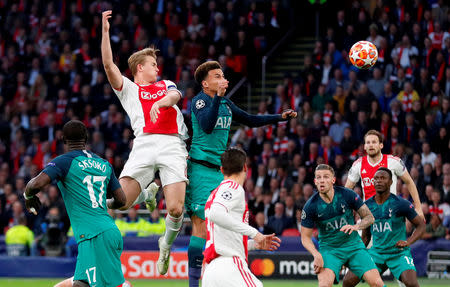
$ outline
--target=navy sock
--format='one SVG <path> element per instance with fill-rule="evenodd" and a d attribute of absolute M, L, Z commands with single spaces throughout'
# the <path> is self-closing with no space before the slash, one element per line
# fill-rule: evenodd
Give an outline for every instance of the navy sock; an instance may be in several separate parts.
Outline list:
<path fill-rule="evenodd" d="M 204 259 L 203 253 L 203 249 L 205 245 L 206 240 L 202 238 L 194 236 L 191 236 L 188 249 L 189 268 L 188 272 L 189 276 L 189 287 L 199 287 L 199 280 L 201 276 L 203 257 Z"/>

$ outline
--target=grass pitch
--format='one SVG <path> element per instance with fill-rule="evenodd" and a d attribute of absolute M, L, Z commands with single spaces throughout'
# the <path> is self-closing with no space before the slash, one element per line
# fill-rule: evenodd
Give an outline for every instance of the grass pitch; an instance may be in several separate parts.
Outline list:
<path fill-rule="evenodd" d="M 58 278 L 50 279 L 36 279 L 32 278 L 28 279 L 18 278 L 2 278 L 0 281 L 0 287 L 26 287 L 30 286 L 37 287 L 45 287 L 52 286 L 62 280 Z M 135 287 L 184 287 L 188 286 L 188 282 L 184 280 L 131 280 L 132 286 Z M 317 281 L 281 280 L 264 280 L 263 282 L 265 287 L 313 287 L 317 286 Z M 419 283 L 421 287 L 432 287 L 439 286 L 446 287 L 450 286 L 450 280 L 426 279 L 419 278 Z M 398 287 L 397 281 L 387 281 L 387 287 Z M 360 284 L 357 286 L 369 286 L 366 284 Z"/>

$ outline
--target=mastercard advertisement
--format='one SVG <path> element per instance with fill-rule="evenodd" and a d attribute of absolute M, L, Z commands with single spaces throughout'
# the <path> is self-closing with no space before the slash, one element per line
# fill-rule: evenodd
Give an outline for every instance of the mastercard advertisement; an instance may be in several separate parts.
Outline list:
<path fill-rule="evenodd" d="M 256 253 L 249 254 L 249 267 L 254 275 L 261 279 L 275 279 L 279 278 L 302 279 L 311 279 L 316 278 L 313 266 L 313 257 L 306 253 L 278 252 L 269 253 L 267 252 Z"/>

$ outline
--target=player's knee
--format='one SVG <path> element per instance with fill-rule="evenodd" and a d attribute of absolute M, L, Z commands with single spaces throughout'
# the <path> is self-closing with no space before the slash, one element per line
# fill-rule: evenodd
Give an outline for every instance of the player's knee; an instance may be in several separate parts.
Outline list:
<path fill-rule="evenodd" d="M 384 286 L 384 282 L 382 281 L 381 277 L 377 277 L 379 278 L 374 278 L 370 280 L 369 280 L 366 282 L 370 285 L 368 286 L 375 287 L 382 287 Z"/>
<path fill-rule="evenodd" d="M 405 285 L 407 287 L 419 287 L 419 285 L 417 279 L 413 280 L 415 279 L 403 279 L 402 281 Z"/>
<path fill-rule="evenodd" d="M 85 283 L 87 282 L 76 280 L 74 280 L 73 283 L 73 287 L 89 287 L 89 284 Z"/>
<path fill-rule="evenodd" d="M 167 207 L 167 210 L 169 214 L 173 217 L 178 217 L 176 218 L 180 217 L 183 213 L 183 206 L 169 206 L 171 207 Z"/>

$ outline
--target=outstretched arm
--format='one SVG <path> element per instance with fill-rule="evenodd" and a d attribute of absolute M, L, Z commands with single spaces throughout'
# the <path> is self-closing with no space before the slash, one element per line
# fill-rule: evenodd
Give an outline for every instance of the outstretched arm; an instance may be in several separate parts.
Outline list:
<path fill-rule="evenodd" d="M 289 119 L 297 117 L 297 113 L 290 109 L 285 111 L 281 114 L 269 115 L 253 115 L 246 112 L 238 107 L 230 100 L 228 100 L 229 105 L 232 110 L 234 120 L 247 126 L 252 127 L 257 127 L 276 123 L 280 121 L 285 121 Z"/>
<path fill-rule="evenodd" d="M 123 85 L 123 79 L 119 69 L 113 62 L 112 50 L 111 48 L 109 31 L 110 25 L 108 20 L 111 18 L 112 11 L 109 10 L 102 13 L 102 31 L 101 50 L 102 60 L 104 67 L 108 80 L 114 90 L 121 90 Z"/>
<path fill-rule="evenodd" d="M 38 210 L 40 209 L 41 203 L 39 199 L 36 195 L 36 194 L 40 192 L 42 188 L 51 183 L 51 179 L 46 173 L 42 172 L 40 174 L 29 181 L 24 192 L 25 204 L 28 211 L 33 213 L 33 214 L 37 215 Z"/>
<path fill-rule="evenodd" d="M 424 220 L 424 215 L 422 209 L 421 203 L 416 185 L 415 185 L 413 180 L 407 170 L 405 170 L 404 174 L 400 177 L 403 182 L 407 185 L 408 190 L 410 193 L 413 200 L 415 209 L 419 216 Z"/>

